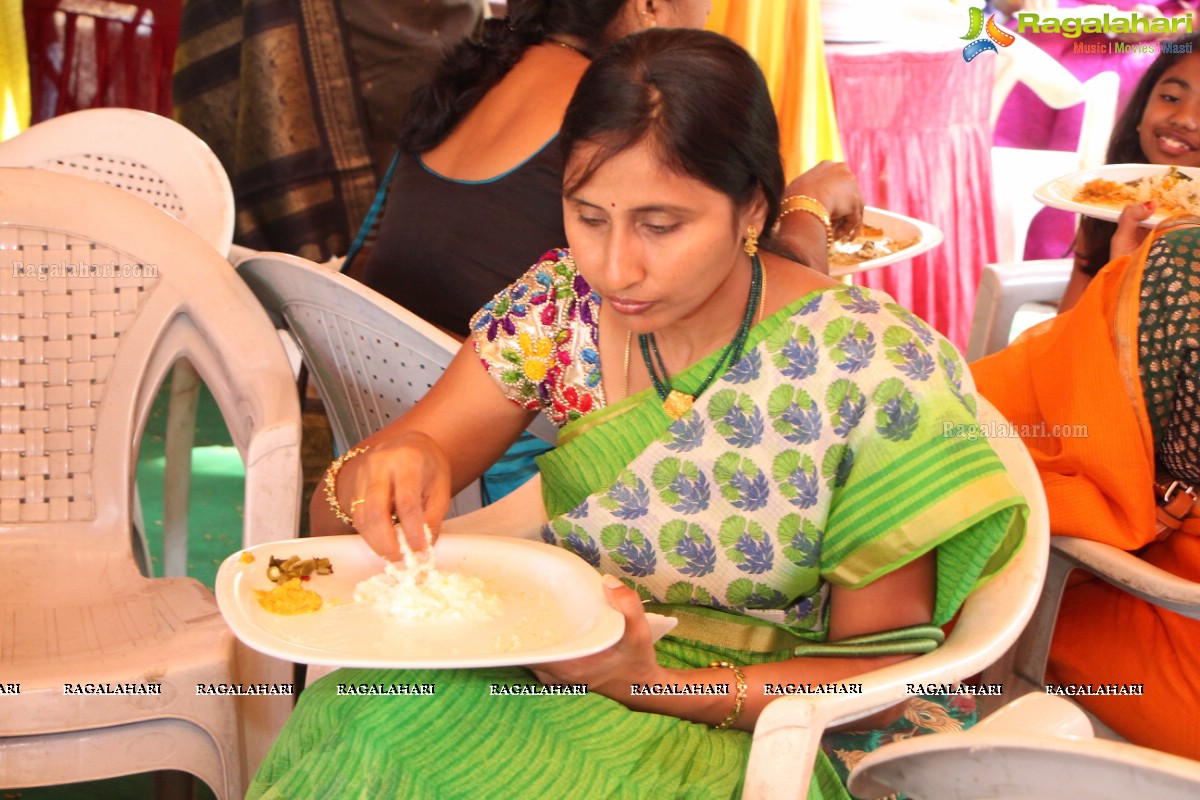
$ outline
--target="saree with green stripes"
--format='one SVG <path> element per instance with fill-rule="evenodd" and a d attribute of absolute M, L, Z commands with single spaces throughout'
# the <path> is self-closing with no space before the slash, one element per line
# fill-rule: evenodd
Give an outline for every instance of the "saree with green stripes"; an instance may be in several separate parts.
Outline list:
<path fill-rule="evenodd" d="M 674 421 L 651 390 L 611 405 L 605 402 L 596 345 L 599 299 L 576 272 L 565 250 L 553 252 L 473 319 L 474 342 L 484 364 L 513 401 L 542 410 L 563 427 L 557 449 L 539 458 L 549 522 L 542 531 L 545 541 L 566 548 L 682 620 L 656 647 L 659 663 L 672 668 L 700 668 L 717 659 L 747 665 L 825 653 L 830 585 L 858 588 L 936 548 L 937 582 L 934 625 L 948 623 L 969 593 L 1001 568 L 1023 540 L 1024 501 L 983 437 L 959 435 L 975 423 L 971 379 L 954 347 L 884 295 L 851 286 L 815 291 L 753 327 L 744 356 L 697 399 L 691 413 Z M 276 798 L 299 796 L 441 798 L 731 798 L 739 794 L 752 736 L 655 714 L 636 713 L 603 696 L 548 696 L 532 700 L 489 696 L 490 684 L 538 684 L 530 672 L 516 668 L 449 672 L 340 671 L 305 691 L 283 735 L 257 775 L 250 796 Z M 889 740 L 970 725 L 975 711 L 971 695 L 913 697 L 899 720 L 887 729 L 827 735 L 810 783 L 809 798 L 846 798 L 844 775 L 864 753 Z M 408 697 L 394 708 L 373 698 L 337 696 L 336 683 L 437 683 L 435 697 Z M 937 645 L 940 630 L 919 637 L 882 635 L 874 646 L 885 652 L 923 652 Z M 676 387 L 697 386 L 712 367 L 715 354 L 673 378 Z"/>

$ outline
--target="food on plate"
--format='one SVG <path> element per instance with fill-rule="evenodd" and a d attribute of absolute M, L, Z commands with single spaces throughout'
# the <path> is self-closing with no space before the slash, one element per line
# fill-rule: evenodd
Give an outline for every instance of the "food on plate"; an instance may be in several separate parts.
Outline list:
<path fill-rule="evenodd" d="M 488 591 L 483 581 L 476 577 L 433 569 L 422 572 L 402 564 L 388 563 L 383 572 L 360 582 L 354 591 L 355 602 L 373 605 L 400 621 L 411 623 L 438 624 L 487 621 L 496 617 L 501 611 L 501 602 L 498 596 Z"/>
<path fill-rule="evenodd" d="M 312 574 L 323 575 L 332 574 L 333 570 L 329 559 L 320 557 L 301 559 L 294 555 L 285 560 L 274 557 L 270 558 L 267 575 L 270 580 L 276 583 L 284 583 L 294 578 L 308 580 Z"/>
<path fill-rule="evenodd" d="M 1200 183 L 1174 167 L 1170 167 L 1164 174 L 1148 176 L 1125 182 L 1120 182 L 1099 178 L 1088 181 L 1079 188 L 1072 199 L 1079 203 L 1119 208 L 1132 204 L 1152 201 L 1156 204 L 1155 215 L 1169 215 L 1179 213 L 1200 213 Z"/>
<path fill-rule="evenodd" d="M 256 560 L 254 556 L 251 552 L 247 551 L 243 551 L 240 555 L 239 560 L 242 563 L 252 563 Z"/>
<path fill-rule="evenodd" d="M 487 621 L 497 616 L 502 608 L 499 596 L 486 590 L 484 582 L 476 577 L 437 570 L 434 561 L 431 531 L 425 526 L 427 548 L 418 556 L 412 551 L 403 535 L 398 536 L 404 563 L 389 562 L 383 572 L 358 583 L 354 593 L 355 602 L 373 605 L 403 622 L 429 624 L 438 624 Z"/>
<path fill-rule="evenodd" d="M 897 239 L 887 236 L 884 229 L 863 223 L 858 235 L 851 239 L 834 242 L 829 253 L 830 266 L 851 267 L 876 258 L 887 256 L 916 245 L 920 240 L 920 236 L 904 239 Z"/>
<path fill-rule="evenodd" d="M 318 593 L 304 588 L 300 579 L 296 577 L 279 584 L 270 590 L 255 590 L 260 606 L 269 612 L 282 615 L 293 615 L 316 612 L 323 606 L 323 599 Z"/>

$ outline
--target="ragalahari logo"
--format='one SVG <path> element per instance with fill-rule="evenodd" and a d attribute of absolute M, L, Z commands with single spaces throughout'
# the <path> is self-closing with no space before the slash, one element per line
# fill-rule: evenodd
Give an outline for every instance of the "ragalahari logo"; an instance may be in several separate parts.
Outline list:
<path fill-rule="evenodd" d="M 1001 47 L 1007 47 L 1015 41 L 1015 37 L 998 26 L 995 21 L 995 14 L 989 16 L 985 27 L 983 10 L 977 7 L 971 7 L 969 11 L 969 29 L 967 34 L 961 38 L 965 40 L 972 40 L 963 49 L 964 61 L 969 62 L 984 52 L 998 52 L 997 45 Z M 986 38 L 979 38 L 986 31 Z"/>

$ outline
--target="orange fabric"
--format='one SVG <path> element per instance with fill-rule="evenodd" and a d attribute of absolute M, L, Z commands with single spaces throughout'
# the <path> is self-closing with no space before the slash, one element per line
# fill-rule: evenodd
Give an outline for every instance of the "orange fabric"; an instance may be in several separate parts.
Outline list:
<path fill-rule="evenodd" d="M 978 389 L 1014 424 L 1028 447 L 1045 485 L 1053 533 L 1105 542 L 1140 555 L 1150 563 L 1189 580 L 1200 581 L 1200 520 L 1194 519 L 1163 542 L 1154 545 L 1153 444 L 1138 376 L 1137 339 L 1139 290 L 1143 263 L 1153 237 L 1149 237 L 1135 256 L 1114 260 L 1095 277 L 1077 307 L 1028 331 L 1008 348 L 971 365 Z M 1064 596 L 1052 645 L 1048 681 L 1068 683 L 1144 683 L 1144 696 L 1076 697 L 1078 701 L 1124 737 L 1136 743 L 1200 760 L 1200 738 L 1193 733 L 1200 718 L 1200 623 L 1156 607 L 1095 579 L 1071 585 Z"/>
<path fill-rule="evenodd" d="M 792 177 L 824 160 L 842 161 L 844 157 L 840 142 L 820 23 L 820 4 L 814 0 L 713 0 L 706 28 L 732 38 L 753 55 L 765 75 L 778 117 L 785 174 Z"/>

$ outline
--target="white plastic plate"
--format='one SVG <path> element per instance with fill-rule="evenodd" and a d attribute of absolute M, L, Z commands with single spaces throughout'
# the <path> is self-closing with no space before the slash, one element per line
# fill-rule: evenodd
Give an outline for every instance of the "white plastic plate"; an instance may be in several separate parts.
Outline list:
<path fill-rule="evenodd" d="M 538 542 L 500 537 L 455 534 L 441 537 L 435 547 L 437 569 L 476 576 L 502 600 L 501 615 L 486 622 L 467 622 L 440 626 L 399 622 L 383 611 L 353 602 L 354 587 L 361 581 L 382 571 L 386 563 L 357 535 L 306 538 L 262 544 L 248 549 L 255 561 L 244 564 L 241 551 L 228 557 L 217 572 L 216 593 L 220 610 L 236 636 L 252 648 L 272 656 L 308 664 L 377 668 L 470 668 L 545 663 L 589 655 L 611 646 L 623 635 L 624 619 L 605 599 L 600 574 L 579 557 L 563 549 Z M 313 576 L 303 586 L 321 595 L 325 603 L 319 612 L 290 616 L 271 613 L 262 608 L 254 591 L 274 588 L 266 573 L 271 556 L 284 559 L 294 555 L 303 558 L 326 557 L 332 562 L 333 575 Z"/>
<path fill-rule="evenodd" d="M 830 276 L 839 277 L 878 268 L 909 259 L 928 251 L 940 244 L 943 240 L 943 234 L 938 228 L 928 223 L 906 216 L 868 206 L 864 208 L 863 223 L 883 230 L 885 236 L 895 241 L 917 240 L 913 245 L 888 255 L 843 266 L 830 264 Z"/>
<path fill-rule="evenodd" d="M 1081 187 L 1091 180 L 1102 179 L 1122 183 L 1147 177 L 1164 175 L 1170 170 L 1169 166 L 1146 164 L 1121 164 L 1104 166 L 1074 173 L 1052 180 L 1037 189 L 1034 194 L 1037 200 L 1047 206 L 1104 220 L 1116 222 L 1123 207 L 1105 205 L 1096 205 L 1077 202 L 1073 199 Z M 1200 168 L 1175 167 L 1181 172 L 1200 182 Z M 1144 227 L 1152 227 L 1165 219 L 1165 215 L 1156 214 L 1141 223 Z M 1200 207 L 1193 211 L 1200 215 Z"/>

